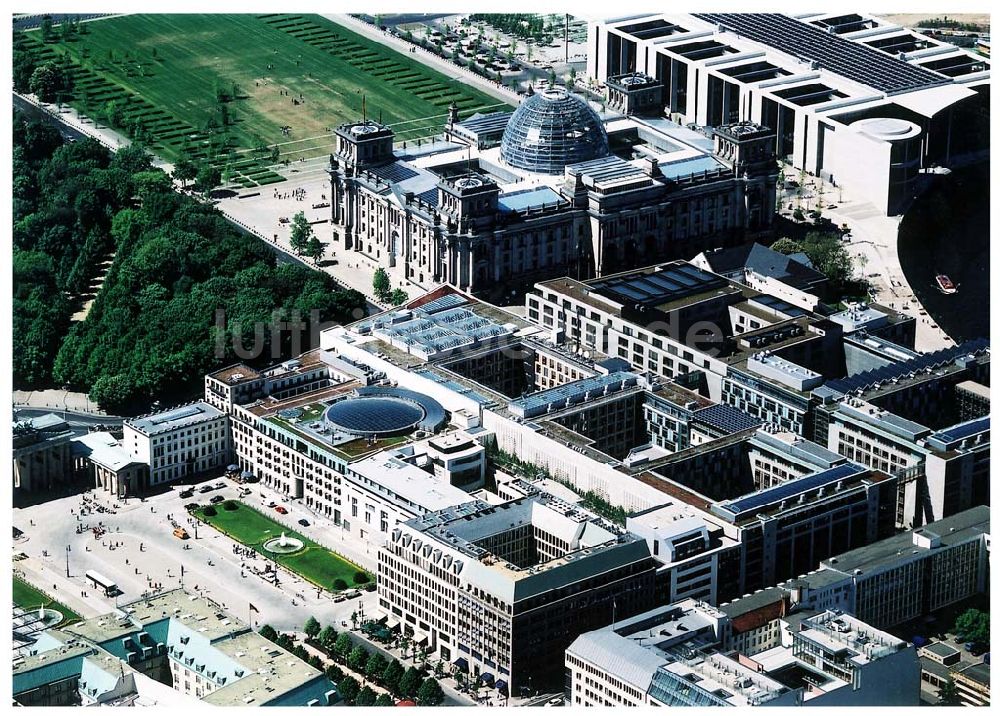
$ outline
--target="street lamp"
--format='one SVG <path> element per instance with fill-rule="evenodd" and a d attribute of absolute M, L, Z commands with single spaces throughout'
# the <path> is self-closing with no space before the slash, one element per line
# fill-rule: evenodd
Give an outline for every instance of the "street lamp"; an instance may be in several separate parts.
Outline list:
<path fill-rule="evenodd" d="M 71 547 L 68 543 L 66 546 L 66 576 L 68 579 L 70 575 L 69 560 L 69 554 L 71 550 Z"/>

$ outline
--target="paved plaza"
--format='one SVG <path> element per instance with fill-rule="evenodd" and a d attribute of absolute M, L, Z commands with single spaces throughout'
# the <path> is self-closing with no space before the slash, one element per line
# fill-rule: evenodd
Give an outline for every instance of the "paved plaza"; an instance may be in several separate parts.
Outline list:
<path fill-rule="evenodd" d="M 15 543 L 15 552 L 24 552 L 28 558 L 15 563 L 26 579 L 87 618 L 112 610 L 116 599 L 106 597 L 85 581 L 86 570 L 95 570 L 116 582 L 123 593 L 117 600 L 122 603 L 140 598 L 144 592 L 181 586 L 207 594 L 244 621 L 250 618 L 250 602 L 260 611 L 252 615 L 255 627 L 268 622 L 277 629 L 298 630 L 310 615 L 329 624 L 349 623 L 353 611 L 375 614 L 376 592 L 362 592 L 358 598 L 335 602 L 332 595 L 282 569 L 277 587 L 254 573 L 272 562 L 248 550 L 246 556 L 234 553 L 235 541 L 192 519 L 182 505 L 216 495 L 237 499 L 237 487 L 227 480 L 225 488 L 184 500 L 180 499 L 181 485 L 143 501 L 136 499 L 116 503 L 96 492 L 77 494 L 14 510 L 13 524 L 25 533 L 25 538 Z M 267 503 L 281 500 L 278 494 L 256 485 L 244 501 L 273 515 L 290 526 L 304 516 L 312 524 L 307 529 L 298 525 L 294 528 L 366 568 L 373 571 L 378 555 L 347 542 L 341 530 L 294 503 L 284 503 L 290 514 L 281 516 L 266 508 Z M 171 518 L 191 533 L 188 541 L 174 537 Z M 87 505 L 103 504 L 110 511 L 81 514 Z M 106 530 L 99 539 L 93 535 L 94 526 Z M 70 577 L 66 577 L 67 554 Z"/>

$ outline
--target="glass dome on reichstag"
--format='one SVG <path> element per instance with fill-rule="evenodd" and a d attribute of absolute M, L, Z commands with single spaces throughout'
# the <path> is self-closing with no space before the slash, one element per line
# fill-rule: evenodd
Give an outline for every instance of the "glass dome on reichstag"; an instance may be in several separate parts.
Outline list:
<path fill-rule="evenodd" d="M 569 94 L 565 89 L 549 87 L 525 99 L 512 115 L 504 131 L 501 146 L 501 158 L 509 165 L 533 172 L 559 175 L 569 165 L 609 155 L 608 138 L 602 122 L 596 112 L 580 99 Z"/>

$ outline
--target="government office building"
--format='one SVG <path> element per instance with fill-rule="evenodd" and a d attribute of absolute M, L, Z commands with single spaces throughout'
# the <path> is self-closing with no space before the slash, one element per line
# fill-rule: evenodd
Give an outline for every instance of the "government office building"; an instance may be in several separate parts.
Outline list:
<path fill-rule="evenodd" d="M 903 212 L 918 189 L 922 169 L 948 165 L 964 156 L 984 155 L 988 150 L 990 60 L 974 53 L 864 13 L 801 12 L 793 15 L 762 13 L 660 13 L 607 17 L 589 24 L 587 75 L 607 84 L 612 96 L 631 90 L 659 96 L 655 103 L 641 103 L 642 110 L 668 117 L 679 123 L 711 128 L 743 121 L 755 122 L 776 131 L 776 155 L 794 167 L 845 186 L 889 216 Z"/>
<path fill-rule="evenodd" d="M 397 525 L 379 554 L 378 581 L 379 606 L 391 628 L 399 627 L 430 654 L 511 695 L 520 695 L 522 688 L 543 689 L 560 685 L 563 666 L 553 656 L 560 653 L 582 632 L 651 608 L 655 603 L 655 565 L 645 541 L 582 509 L 546 493 L 535 493 L 516 500 L 493 505 L 478 501 L 431 513 Z"/>
<path fill-rule="evenodd" d="M 460 122 L 454 109 L 446 129 L 447 140 L 420 147 L 395 148 L 392 128 L 369 120 L 341 126 L 335 131 L 337 146 L 330 159 L 332 246 L 341 256 L 359 252 L 427 290 L 441 282 L 503 304 L 515 286 L 526 287 L 539 280 L 564 275 L 587 278 L 668 259 L 693 256 L 706 249 L 734 245 L 769 231 L 774 211 L 777 168 L 773 155 L 773 131 L 748 122 L 719 127 L 712 138 L 666 121 L 599 115 L 586 102 L 560 88 L 549 87 L 529 95 L 513 113 L 477 114 Z"/>

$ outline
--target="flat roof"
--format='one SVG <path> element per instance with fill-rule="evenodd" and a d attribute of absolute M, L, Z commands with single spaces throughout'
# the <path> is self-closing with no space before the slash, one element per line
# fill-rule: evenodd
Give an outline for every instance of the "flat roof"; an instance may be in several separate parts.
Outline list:
<path fill-rule="evenodd" d="M 818 62 L 822 68 L 858 83 L 888 94 L 893 94 L 948 83 L 948 79 L 932 71 L 913 65 L 867 45 L 849 40 L 789 16 L 775 13 L 694 13 L 695 17 L 734 32 L 753 41 L 805 60 Z"/>
<path fill-rule="evenodd" d="M 730 282 L 720 276 L 706 272 L 687 262 L 673 262 L 649 269 L 628 272 L 614 275 L 605 279 L 596 279 L 586 283 L 590 289 L 625 304 L 632 304 L 636 303 L 647 306 L 658 306 L 718 289 L 730 287 Z"/>
<path fill-rule="evenodd" d="M 161 412 L 127 420 L 125 424 L 145 435 L 156 435 L 192 426 L 210 420 L 224 416 L 222 412 L 204 401 L 197 401 L 188 405 L 184 405 Z"/>
<path fill-rule="evenodd" d="M 260 378 L 261 374 L 255 369 L 243 363 L 232 365 L 209 374 L 209 377 L 230 385 L 235 385 L 239 384 Z"/>
<path fill-rule="evenodd" d="M 867 472 L 867 468 L 853 463 L 848 463 L 832 467 L 814 474 L 788 480 L 782 483 L 737 499 L 718 503 L 715 507 L 719 510 L 729 514 L 734 518 L 799 494 L 821 488 L 843 479 L 852 477 Z"/>
<path fill-rule="evenodd" d="M 916 551 L 925 552 L 934 551 L 919 547 L 913 543 L 913 531 L 907 531 L 862 547 L 840 554 L 823 561 L 823 566 L 849 574 L 859 569 L 864 572 L 893 564 Z M 989 533 L 989 520 L 990 508 L 986 506 L 977 506 L 920 528 L 940 537 L 943 546 L 960 543 L 980 535 Z"/>
<path fill-rule="evenodd" d="M 444 480 L 438 479 L 421 468 L 406 462 L 398 452 L 390 450 L 364 459 L 351 464 L 349 478 L 357 482 L 358 476 L 404 501 L 409 506 L 416 506 L 427 512 L 432 512 L 468 502 L 474 502 L 475 498 Z"/>

